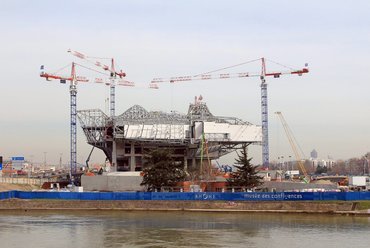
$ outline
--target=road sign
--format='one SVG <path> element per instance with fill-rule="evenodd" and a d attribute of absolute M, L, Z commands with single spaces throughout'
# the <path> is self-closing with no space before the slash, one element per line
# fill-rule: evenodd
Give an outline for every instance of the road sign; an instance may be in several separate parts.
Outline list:
<path fill-rule="evenodd" d="M 12 161 L 24 161 L 24 157 L 12 157 Z"/>

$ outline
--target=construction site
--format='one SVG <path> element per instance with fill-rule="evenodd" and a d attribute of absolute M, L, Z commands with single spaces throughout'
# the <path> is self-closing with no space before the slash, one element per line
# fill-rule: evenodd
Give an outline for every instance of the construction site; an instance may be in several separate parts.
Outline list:
<path fill-rule="evenodd" d="M 223 117 L 212 115 L 206 104 L 196 97 L 195 101 L 189 107 L 188 114 L 169 113 L 154 111 L 148 111 L 136 104 L 114 119 L 114 121 L 100 110 L 78 110 L 78 117 L 89 144 L 102 150 L 112 165 L 112 171 L 142 171 L 143 155 L 147 150 L 155 148 L 171 149 L 176 160 L 183 160 L 185 167 L 200 168 L 202 158 L 213 160 L 238 149 L 241 145 L 258 144 L 262 142 L 262 131 L 261 127 L 234 117 Z"/>
<path fill-rule="evenodd" d="M 115 92 L 117 86 L 135 87 L 135 83 L 124 79 L 126 73 L 121 70 L 116 70 L 115 59 L 110 59 L 110 65 L 77 51 L 69 50 L 70 54 L 106 73 L 104 78 L 87 78 L 76 73 L 76 67 L 89 67 L 73 62 L 71 66 L 71 74 L 67 76 L 45 72 L 43 66 L 40 76 L 48 80 L 56 79 L 63 83 L 70 82 L 70 107 L 71 111 L 70 120 L 71 140 L 70 159 L 70 172 L 72 183 L 80 183 L 76 159 L 77 150 L 76 146 L 77 118 L 92 150 L 87 161 L 95 149 L 100 149 L 105 155 L 108 166 L 102 176 L 94 177 L 82 176 L 82 184 L 85 189 L 90 190 L 118 191 L 131 190 L 143 190 L 140 186 L 145 154 L 154 149 L 167 149 L 172 151 L 172 159 L 183 162 L 185 170 L 198 170 L 201 175 L 206 167 L 209 174 L 212 169 L 213 162 L 226 154 L 239 150 L 243 147 L 251 145 L 262 146 L 262 173 L 265 178 L 271 177 L 269 154 L 268 108 L 267 85 L 266 78 L 278 78 L 285 75 L 296 75 L 301 76 L 309 72 L 307 65 L 301 69 L 291 69 L 283 71 L 267 71 L 265 58 L 258 59 L 193 76 L 179 76 L 167 78 L 154 78 L 147 87 L 153 89 L 159 89 L 161 84 L 168 83 L 170 84 L 200 80 L 226 80 L 234 78 L 244 79 L 251 77 L 259 79 L 261 91 L 261 125 L 257 125 L 236 117 L 219 116 L 210 111 L 202 96 L 196 96 L 189 106 L 186 115 L 175 111 L 168 113 L 160 111 L 148 111 L 137 103 L 118 116 L 115 111 L 116 99 Z M 109 107 L 109 115 L 98 109 L 77 110 L 77 85 L 81 82 L 105 84 L 110 88 Z M 310 179 L 302 163 L 302 159 L 295 144 L 294 137 L 281 112 L 276 112 L 281 121 L 296 159 L 296 167 L 299 171 L 301 181 L 308 183 Z M 251 72 L 213 74 L 217 72 L 247 64 L 252 62 L 260 63 L 260 72 L 255 73 Z M 211 180 L 216 180 L 214 175 Z"/>

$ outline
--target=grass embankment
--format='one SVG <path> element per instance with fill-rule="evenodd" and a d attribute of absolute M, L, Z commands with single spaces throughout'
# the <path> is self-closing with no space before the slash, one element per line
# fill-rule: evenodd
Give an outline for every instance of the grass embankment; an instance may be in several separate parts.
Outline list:
<path fill-rule="evenodd" d="M 359 210 L 366 210 L 370 209 L 370 201 L 359 201 L 358 203 L 357 201 L 357 206 L 355 207 Z"/>

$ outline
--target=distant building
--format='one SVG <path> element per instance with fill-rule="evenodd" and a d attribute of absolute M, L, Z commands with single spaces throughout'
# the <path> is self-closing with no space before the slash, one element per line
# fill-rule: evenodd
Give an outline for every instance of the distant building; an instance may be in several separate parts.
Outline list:
<path fill-rule="evenodd" d="M 314 149 L 313 149 L 310 154 L 311 158 L 313 159 L 317 159 L 318 158 L 318 154 L 316 150 Z"/>
<path fill-rule="evenodd" d="M 23 165 L 25 161 L 24 157 L 22 156 L 18 156 L 16 157 L 12 157 L 12 168 L 15 170 L 22 170 L 24 165 Z"/>

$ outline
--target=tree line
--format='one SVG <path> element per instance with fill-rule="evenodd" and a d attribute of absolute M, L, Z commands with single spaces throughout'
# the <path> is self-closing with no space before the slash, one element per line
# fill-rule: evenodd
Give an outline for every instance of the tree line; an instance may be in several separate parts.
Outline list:
<path fill-rule="evenodd" d="M 200 174 L 204 173 L 197 168 L 193 168 L 190 170 L 185 170 L 183 160 L 177 160 L 172 156 L 173 152 L 169 149 L 155 149 L 148 152 L 144 155 L 143 174 L 143 180 L 141 185 L 146 187 L 146 191 L 159 191 L 164 187 L 175 187 L 179 182 L 183 182 L 187 180 L 192 180 L 201 179 Z M 262 184 L 262 177 L 257 174 L 258 173 L 257 166 L 254 166 L 251 162 L 252 158 L 248 158 L 247 146 L 243 146 L 235 162 L 234 166 L 236 170 L 230 173 L 230 176 L 227 180 L 227 186 L 232 187 L 239 187 L 247 189 L 252 189 Z M 209 173 L 211 169 L 208 165 L 202 168 Z M 209 179 L 208 177 L 203 179 Z"/>

